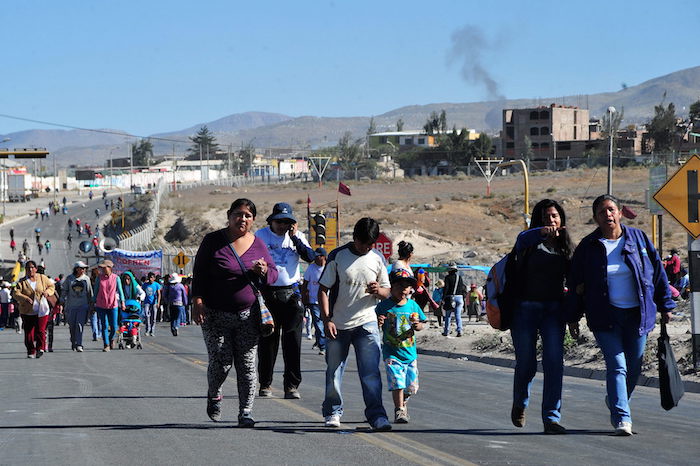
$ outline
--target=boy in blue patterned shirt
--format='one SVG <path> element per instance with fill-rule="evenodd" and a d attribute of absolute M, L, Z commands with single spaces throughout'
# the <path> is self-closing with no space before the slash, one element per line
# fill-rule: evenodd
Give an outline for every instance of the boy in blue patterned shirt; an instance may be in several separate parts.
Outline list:
<path fill-rule="evenodd" d="M 378 316 L 378 320 L 383 332 L 383 342 L 382 349 L 386 370 L 388 388 L 392 393 L 395 409 L 395 423 L 408 423 L 409 419 L 406 404 L 408 397 L 416 393 L 418 388 L 417 352 L 414 333 L 423 329 L 423 324 L 427 319 L 420 307 L 409 297 L 416 286 L 416 279 L 410 275 L 407 270 L 395 270 L 390 274 L 391 296 L 377 305 L 375 310 Z"/>

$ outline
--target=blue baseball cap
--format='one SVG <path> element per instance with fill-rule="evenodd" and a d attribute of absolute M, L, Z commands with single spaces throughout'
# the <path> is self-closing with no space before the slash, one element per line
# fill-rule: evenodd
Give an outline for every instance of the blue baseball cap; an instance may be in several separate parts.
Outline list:
<path fill-rule="evenodd" d="M 294 217 L 292 208 L 290 204 L 281 202 L 274 205 L 272 214 L 266 218 L 268 223 L 274 220 L 289 220 L 295 223 L 297 222 L 296 218 Z"/>

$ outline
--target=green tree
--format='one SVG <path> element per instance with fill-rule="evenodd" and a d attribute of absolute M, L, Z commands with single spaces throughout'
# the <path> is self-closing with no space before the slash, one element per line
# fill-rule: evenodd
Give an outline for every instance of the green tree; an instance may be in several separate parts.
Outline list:
<path fill-rule="evenodd" d="M 690 105 L 689 112 L 689 118 L 691 123 L 697 121 L 695 120 L 700 120 L 700 98 L 699 100 Z M 700 131 L 700 127 L 696 127 L 694 132 L 696 132 Z M 698 124 L 700 125 L 700 121 Z"/>
<path fill-rule="evenodd" d="M 655 114 L 652 120 L 648 123 L 647 128 L 649 135 L 654 140 L 654 150 L 658 152 L 667 151 L 671 149 L 673 142 L 673 137 L 676 131 L 677 119 L 675 111 L 675 106 L 672 102 L 665 106 L 663 102 L 659 105 L 655 106 Z"/>
<path fill-rule="evenodd" d="M 375 125 L 374 117 L 371 117 L 367 131 L 367 136 L 368 136 L 377 132 L 376 123 Z"/>
<path fill-rule="evenodd" d="M 133 165 L 136 166 L 149 166 L 151 161 L 153 157 L 153 146 L 149 139 L 140 139 L 138 142 L 132 143 L 132 148 L 131 146 Z"/>
<path fill-rule="evenodd" d="M 447 123 L 446 110 L 442 109 L 438 119 L 439 125 L 439 129 L 440 133 L 445 133 L 447 129 Z"/>
<path fill-rule="evenodd" d="M 616 135 L 620 128 L 624 117 L 624 108 L 622 105 L 621 107 L 611 114 L 612 113 L 606 111 L 601 121 L 601 139 L 609 142 L 611 133 L 613 135 L 613 150 L 614 152 L 617 145 L 617 139 L 614 135 Z"/>
<path fill-rule="evenodd" d="M 486 158 L 490 155 L 492 148 L 492 141 L 490 137 L 484 133 L 481 133 L 477 139 L 470 144 L 468 148 L 468 162 L 476 158 Z"/>
<path fill-rule="evenodd" d="M 534 151 L 533 151 L 531 138 L 527 135 L 525 135 L 524 138 L 525 154 L 524 154 L 526 159 L 532 159 L 534 156 Z M 552 143 L 556 144 L 556 141 Z"/>
<path fill-rule="evenodd" d="M 240 173 L 245 173 L 249 171 L 249 169 L 253 167 L 253 163 L 255 158 L 255 154 L 256 150 L 252 140 L 251 140 L 242 147 L 238 154 L 238 161 L 240 164 Z"/>
<path fill-rule="evenodd" d="M 400 132 L 403 131 L 404 125 L 404 121 L 400 118 L 399 118 L 396 123 L 396 131 Z"/>
<path fill-rule="evenodd" d="M 219 147 L 214 136 L 209 130 L 205 124 L 197 132 L 194 136 L 188 137 L 192 143 L 192 145 L 188 150 L 187 160 L 199 160 L 201 155 L 202 159 L 206 159 L 208 153 L 210 158 L 216 158 Z"/>
<path fill-rule="evenodd" d="M 440 116 L 437 112 L 433 111 L 430 115 L 425 124 L 423 128 L 427 134 L 431 135 L 439 133 L 440 127 Z"/>
<path fill-rule="evenodd" d="M 345 132 L 339 140 L 336 148 L 338 155 L 338 161 L 344 171 L 356 168 L 366 168 L 369 164 L 369 160 L 364 155 L 361 145 L 365 140 L 362 138 L 354 140 L 353 141 L 351 132 Z"/>

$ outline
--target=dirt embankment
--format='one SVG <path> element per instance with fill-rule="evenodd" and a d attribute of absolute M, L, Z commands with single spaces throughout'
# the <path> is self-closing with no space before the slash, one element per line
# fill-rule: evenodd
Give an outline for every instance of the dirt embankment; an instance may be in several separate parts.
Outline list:
<path fill-rule="evenodd" d="M 265 226 L 265 219 L 276 202 L 284 201 L 292 204 L 302 229 L 306 229 L 306 199 L 310 196 L 313 209 L 340 200 L 341 243 L 350 240 L 352 226 L 361 217 L 370 216 L 380 221 L 383 231 L 397 244 L 401 239 L 411 242 L 415 249 L 414 262 L 437 264 L 454 260 L 462 264 L 491 265 L 510 249 L 518 232 L 523 228 L 523 179 L 521 174 L 495 178 L 491 185 L 491 196 L 485 197 L 486 181 L 479 177 L 445 177 L 365 182 L 348 182 L 353 196 L 338 195 L 336 183 L 328 182 L 321 188 L 312 183 L 231 188 L 203 188 L 174 193 L 162 202 L 158 239 L 179 246 L 197 247 L 206 232 L 225 226 L 225 212 L 234 199 L 246 196 L 257 204 L 256 227 Z M 567 228 L 575 244 L 595 228 L 591 219 L 591 201 L 606 190 L 606 173 L 604 169 L 576 169 L 563 172 L 537 172 L 530 175 L 530 210 L 536 201 L 546 197 L 555 199 L 563 205 L 567 215 Z M 443 337 L 437 329 L 430 329 L 420 334 L 419 345 L 425 348 L 462 353 L 490 353 L 512 358 L 509 333 L 493 331 L 487 324 L 468 323 L 462 338 Z M 628 168 L 615 171 L 613 188 L 615 195 L 638 215 L 625 223 L 650 232 L 650 217 L 646 205 L 645 189 L 649 186 L 646 168 Z M 604 364 L 591 334 L 584 330 L 581 342 L 567 341 L 567 364 L 601 368 Z M 681 314 L 670 329 L 677 353 L 686 373 L 690 371 L 690 327 L 688 306 L 682 303 Z M 675 246 L 682 251 L 687 245 L 685 231 L 667 216 L 662 239 L 664 252 Z M 646 371 L 653 376 L 656 335 L 651 334 L 649 340 Z M 700 377 L 687 373 L 685 378 L 700 381 Z"/>

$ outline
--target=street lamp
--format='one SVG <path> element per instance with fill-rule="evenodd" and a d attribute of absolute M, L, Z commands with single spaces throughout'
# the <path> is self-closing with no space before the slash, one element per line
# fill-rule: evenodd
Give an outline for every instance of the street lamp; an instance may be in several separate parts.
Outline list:
<path fill-rule="evenodd" d="M 607 194 L 612 196 L 612 181 L 613 159 L 613 115 L 616 111 L 615 107 L 611 106 L 607 109 L 609 117 L 609 128 L 610 136 L 609 151 L 609 155 L 607 179 Z"/>

